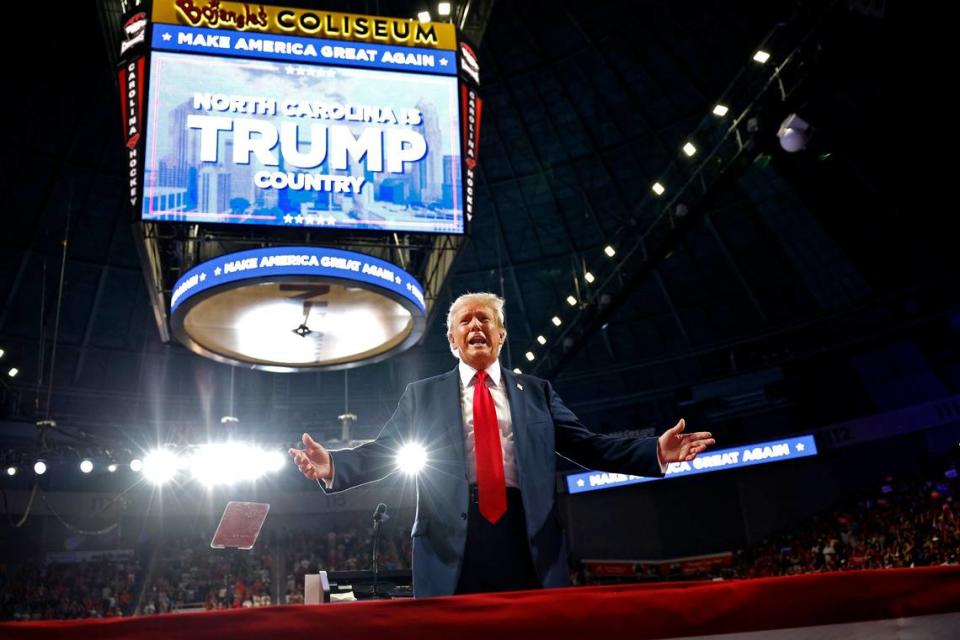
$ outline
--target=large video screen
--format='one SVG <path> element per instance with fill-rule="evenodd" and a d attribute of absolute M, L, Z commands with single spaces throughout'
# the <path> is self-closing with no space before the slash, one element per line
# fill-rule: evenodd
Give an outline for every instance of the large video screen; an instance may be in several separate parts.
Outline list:
<path fill-rule="evenodd" d="M 155 50 L 151 56 L 142 215 L 144 220 L 201 223 L 218 223 L 445 233 L 464 233 L 458 89 L 456 76 L 241 57 L 227 57 Z"/>

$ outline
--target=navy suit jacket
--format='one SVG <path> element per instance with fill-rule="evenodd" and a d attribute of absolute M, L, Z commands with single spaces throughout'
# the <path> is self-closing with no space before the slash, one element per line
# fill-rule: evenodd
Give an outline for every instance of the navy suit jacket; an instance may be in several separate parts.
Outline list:
<path fill-rule="evenodd" d="M 413 530 L 413 576 L 416 597 L 452 595 L 458 583 L 466 540 L 469 492 L 459 376 L 456 368 L 445 374 L 408 384 L 396 410 L 375 440 L 353 449 L 332 451 L 335 476 L 330 492 L 337 492 L 380 479 L 396 470 L 396 452 L 407 442 L 419 443 L 427 449 L 427 467 L 417 475 L 417 514 Z M 533 376 L 514 373 L 502 368 L 502 379 L 510 406 L 520 487 L 525 514 L 528 540 L 533 562 L 543 587 L 555 587 L 569 585 L 567 557 L 556 500 L 556 453 L 591 469 L 658 477 L 662 475 L 657 458 L 657 438 L 622 438 L 595 434 L 587 430 L 561 400 L 548 381 Z"/>

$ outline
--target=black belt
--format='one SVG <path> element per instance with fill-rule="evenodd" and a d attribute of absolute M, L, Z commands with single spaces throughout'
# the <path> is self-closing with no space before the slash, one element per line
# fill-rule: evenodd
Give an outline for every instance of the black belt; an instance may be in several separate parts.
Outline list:
<path fill-rule="evenodd" d="M 471 484 L 469 487 L 469 502 L 475 504 L 479 504 L 479 487 L 475 484 Z M 512 493 L 519 497 L 520 493 L 520 488 L 506 486 L 508 501 Z"/>

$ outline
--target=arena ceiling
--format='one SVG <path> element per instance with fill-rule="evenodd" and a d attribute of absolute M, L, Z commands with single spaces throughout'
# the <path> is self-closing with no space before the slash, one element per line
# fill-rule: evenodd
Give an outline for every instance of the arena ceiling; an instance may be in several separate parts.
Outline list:
<path fill-rule="evenodd" d="M 955 391 L 960 380 L 956 345 L 958 268 L 944 195 L 949 181 L 927 150 L 939 125 L 920 105 L 936 102 L 936 88 L 918 75 L 927 58 L 910 44 L 932 18 L 907 2 L 599 2 L 478 3 L 471 33 L 479 39 L 484 107 L 481 134 L 479 208 L 450 283 L 436 303 L 444 308 L 462 291 L 495 291 L 507 299 L 508 335 L 503 364 L 549 377 L 584 422 L 603 431 L 663 429 L 682 415 L 731 441 L 787 433 Z M 125 170 L 116 82 L 97 8 L 74 1 L 46 15 L 35 58 L 19 54 L 9 70 L 2 192 L 5 228 L 0 240 L 0 346 L 3 350 L 2 425 L 8 447 L 34 439 L 37 419 L 55 419 L 63 437 L 79 446 L 147 439 L 197 441 L 223 429 L 221 415 L 237 415 L 244 429 L 284 442 L 304 431 L 336 438 L 345 408 L 359 416 L 357 434 L 375 434 L 407 383 L 453 367 L 441 322 L 434 321 L 421 345 L 387 362 L 342 372 L 282 374 L 236 369 L 204 359 L 159 338 L 124 205 Z M 717 157 L 716 180 L 702 189 L 679 190 L 691 167 L 680 150 L 687 140 L 715 140 L 728 124 L 710 112 L 723 99 L 742 109 L 772 75 L 750 58 L 766 42 L 776 63 L 795 53 L 790 71 L 753 106 L 749 146 L 736 159 Z M 789 155 L 777 144 L 776 129 L 788 114 L 799 113 L 815 130 L 807 150 Z M 406 17 L 420 9 L 411 2 L 325 3 L 325 9 Z M 39 20 L 26 5 L 16 23 L 28 28 Z M 607 282 L 601 294 L 583 279 L 586 270 Z M 664 197 L 650 192 L 657 180 L 667 180 Z"/>

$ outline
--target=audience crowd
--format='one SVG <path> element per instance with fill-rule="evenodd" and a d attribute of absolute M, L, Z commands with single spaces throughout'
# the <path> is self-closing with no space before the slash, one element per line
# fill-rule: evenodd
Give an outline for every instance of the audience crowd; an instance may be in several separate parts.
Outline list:
<path fill-rule="evenodd" d="M 341 531 L 289 530 L 285 528 L 264 533 L 252 550 L 212 549 L 206 537 L 198 534 L 164 538 L 153 543 L 153 550 L 131 555 L 69 563 L 22 562 L 0 565 L 0 619 L 19 620 L 123 616 L 166 613 L 181 610 L 234 608 L 303 603 L 304 574 L 320 570 L 348 571 L 372 568 L 372 531 L 349 528 Z M 733 566 L 699 577 L 754 577 L 873 568 L 909 567 L 957 563 L 960 552 L 960 515 L 956 501 L 958 484 L 956 468 L 941 473 L 898 478 L 886 476 L 875 493 L 843 504 L 735 554 Z M 381 538 L 378 567 L 384 571 L 409 568 L 411 553 L 409 527 L 393 526 Z"/>

